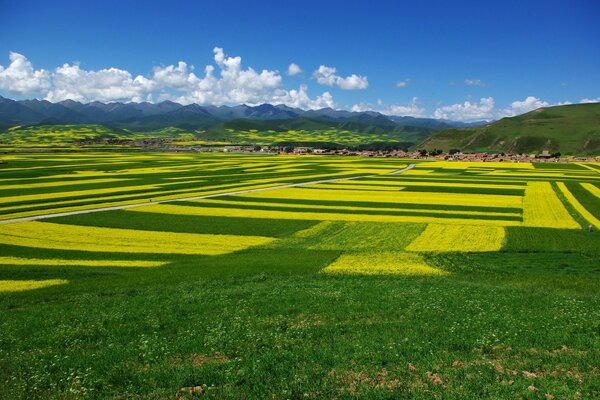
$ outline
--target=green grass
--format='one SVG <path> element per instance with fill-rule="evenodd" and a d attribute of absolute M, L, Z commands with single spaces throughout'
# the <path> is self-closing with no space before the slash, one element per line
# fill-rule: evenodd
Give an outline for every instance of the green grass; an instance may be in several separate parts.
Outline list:
<path fill-rule="evenodd" d="M 12 244 L 0 245 L 0 280 L 67 279 L 69 284 L 21 292 L 0 292 L 0 399 L 152 399 L 183 398 L 368 399 L 545 398 L 596 398 L 600 392 L 600 233 L 576 229 L 568 230 L 507 225 L 501 251 L 480 253 L 413 253 L 442 275 L 365 275 L 320 273 L 342 256 L 403 252 L 426 229 L 427 223 L 360 222 L 256 218 L 251 212 L 248 218 L 162 214 L 139 209 L 82 214 L 44 220 L 65 227 L 77 226 L 140 230 L 140 239 L 146 231 L 198 234 L 267 236 L 274 239 L 268 244 L 217 256 L 48 249 Z M 104 204 L 102 195 L 75 199 L 69 194 L 82 189 L 75 181 L 91 177 L 77 171 L 129 179 L 105 186 L 124 192 L 137 185 L 153 185 L 164 192 L 214 185 L 220 192 L 243 186 L 256 179 L 274 179 L 270 184 L 315 180 L 309 175 L 355 176 L 359 170 L 381 167 L 392 169 L 404 160 L 353 158 L 271 157 L 224 155 L 94 153 L 14 155 L 1 165 L 0 207 L 2 196 L 39 194 L 40 201 L 25 205 L 43 213 L 56 209 L 46 195 L 65 192 L 68 203 Z M 325 205 L 341 216 L 356 214 L 440 216 L 435 211 L 453 211 L 446 218 L 466 218 L 465 211 L 513 213 L 517 216 L 490 216 L 497 223 L 520 221 L 523 209 L 457 204 L 445 206 L 415 203 L 269 198 L 239 195 L 218 198 L 219 202 L 200 201 L 171 203 L 211 210 L 210 206 L 293 212 L 326 212 Z M 504 169 L 502 175 L 440 169 L 424 175 L 385 176 L 368 179 L 446 182 L 511 184 L 524 187 L 530 180 L 564 181 L 544 175 L 549 170 L 541 168 L 522 176 Z M 156 268 L 89 267 L 61 265 L 17 265 L 21 258 L 48 260 L 87 260 L 160 261 L 166 264 Z M 24 185 L 42 182 L 64 182 L 59 192 L 55 186 L 28 188 Z M 595 170 L 577 170 L 584 179 L 597 183 Z M 486 192 L 455 187 L 456 193 L 485 196 Z M 200 386 L 202 393 L 194 396 L 180 393 L 180 389 Z M 359 206 L 368 210 L 341 210 L 334 207 Z M 598 204 L 572 191 L 582 202 Z M 126 200 L 145 195 L 132 191 Z"/>

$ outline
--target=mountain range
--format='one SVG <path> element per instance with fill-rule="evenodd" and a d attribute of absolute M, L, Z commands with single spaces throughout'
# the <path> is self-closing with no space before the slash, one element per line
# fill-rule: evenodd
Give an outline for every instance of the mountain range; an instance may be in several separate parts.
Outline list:
<path fill-rule="evenodd" d="M 255 106 L 244 105 L 230 106 L 203 106 L 196 104 L 184 105 L 169 101 L 157 103 L 105 103 L 99 102 L 83 103 L 71 100 L 54 103 L 43 100 L 12 100 L 0 96 L 0 142 L 28 141 L 33 131 L 42 133 L 69 129 L 72 125 L 90 126 L 89 130 L 109 133 L 101 137 L 123 138 L 132 137 L 163 137 L 189 131 L 198 140 L 235 143 L 252 143 L 255 132 L 263 132 L 262 141 L 270 141 L 274 144 L 292 140 L 292 144 L 325 143 L 343 145 L 350 143 L 367 145 L 377 143 L 385 143 L 415 149 L 457 149 L 465 152 L 530 153 L 545 150 L 567 154 L 600 154 L 600 103 L 545 107 L 514 117 L 503 118 L 497 121 L 468 123 L 428 118 L 387 115 L 372 111 L 355 112 L 325 108 L 317 110 L 304 110 L 283 105 L 262 104 Z M 300 139 L 293 133 L 298 131 L 303 132 Z M 328 134 L 333 130 L 340 134 Z"/>
<path fill-rule="evenodd" d="M 298 119 L 324 121 L 336 123 L 356 123 L 366 126 L 389 127 L 395 128 L 408 126 L 428 129 L 434 131 L 454 127 L 478 126 L 486 122 L 478 122 L 470 124 L 454 121 L 396 116 L 388 116 L 374 111 L 354 112 L 325 108 L 317 110 L 304 110 L 283 105 L 262 104 L 255 106 L 242 105 L 232 106 L 203 106 L 196 104 L 184 105 L 169 101 L 157 103 L 105 103 L 97 102 L 85 103 L 69 100 L 54 103 L 44 100 L 13 100 L 0 96 L 0 129 L 17 125 L 52 124 L 99 124 L 138 132 L 151 131 L 168 127 L 196 130 L 209 128 L 222 123 L 238 119 L 267 121 L 272 120 L 287 120 Z"/>

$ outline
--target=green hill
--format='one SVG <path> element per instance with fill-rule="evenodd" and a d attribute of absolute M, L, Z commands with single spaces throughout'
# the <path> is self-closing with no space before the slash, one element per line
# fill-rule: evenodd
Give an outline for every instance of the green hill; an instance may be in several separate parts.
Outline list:
<path fill-rule="evenodd" d="M 588 104 L 566 105 L 539 109 L 516 117 L 505 118 L 487 125 L 473 128 L 449 129 L 440 132 L 427 139 L 417 147 L 428 149 L 459 149 L 464 152 L 496 152 L 519 153 L 538 153 L 543 150 L 558 151 L 564 154 L 600 154 L 600 103 Z"/>

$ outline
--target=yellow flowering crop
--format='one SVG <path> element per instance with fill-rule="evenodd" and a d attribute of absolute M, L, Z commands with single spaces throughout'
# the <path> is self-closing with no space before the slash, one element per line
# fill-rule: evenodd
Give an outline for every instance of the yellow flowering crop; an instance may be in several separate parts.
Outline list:
<path fill-rule="evenodd" d="M 590 183 L 581 183 L 581 186 L 591 193 L 599 199 L 600 199 L 600 188 Z"/>
<path fill-rule="evenodd" d="M 344 182 L 349 186 L 353 186 L 354 189 L 358 189 L 364 185 L 364 189 L 367 190 L 372 186 L 377 187 L 381 186 L 394 188 L 398 191 L 398 186 L 401 187 L 409 185 L 412 186 L 440 187 L 467 188 L 485 188 L 508 189 L 522 189 L 525 187 L 520 185 L 479 183 L 476 182 L 472 183 L 466 183 L 446 181 L 426 181 L 404 180 L 379 180 L 360 179 Z"/>
<path fill-rule="evenodd" d="M 98 267 L 158 267 L 166 264 L 166 262 L 158 261 L 128 260 L 84 260 L 62 259 L 40 259 L 30 258 L 8 257 L 0 257 L 0 265 L 12 265 L 35 266 L 75 266 Z"/>
<path fill-rule="evenodd" d="M 534 169 L 534 167 L 531 163 L 503 162 L 484 162 L 450 161 L 452 162 L 444 161 L 435 161 L 431 162 L 425 162 L 419 165 L 425 168 L 433 168 L 456 169 L 478 168 L 503 169 Z"/>
<path fill-rule="evenodd" d="M 557 196 L 549 182 L 528 182 L 523 200 L 523 226 L 575 229 L 580 228 L 579 224 L 573 219 Z"/>
<path fill-rule="evenodd" d="M 0 185 L 0 190 L 17 189 L 27 189 L 36 188 L 51 187 L 66 186 L 86 184 L 95 184 L 117 182 L 121 181 L 125 181 L 128 179 L 118 178 L 103 178 L 99 179 L 72 180 L 70 180 L 48 182 L 30 183 L 24 183 L 9 185 Z"/>
<path fill-rule="evenodd" d="M 8 224 L 0 226 L 0 243 L 13 245 L 42 248 L 104 252 L 183 254 L 219 255 L 269 243 L 273 238 L 254 236 L 220 235 L 164 232 L 68 225 L 32 221 Z"/>
<path fill-rule="evenodd" d="M 66 284 L 70 281 L 61 279 L 51 279 L 47 280 L 0 280 L 0 292 L 15 292 L 31 290 L 41 288 L 58 285 Z"/>
<path fill-rule="evenodd" d="M 500 250 L 503 244 L 505 233 L 503 227 L 489 226 L 455 225 L 436 224 L 430 224 L 414 241 L 407 246 L 406 250 L 418 252 L 490 252 Z"/>
<path fill-rule="evenodd" d="M 126 210 L 133 212 L 150 212 L 166 214 L 208 216 L 253 218 L 274 219 L 310 220 L 331 221 L 356 221 L 389 222 L 432 223 L 457 224 L 488 225 L 501 226 L 514 226 L 521 225 L 521 221 L 511 221 L 486 219 L 438 218 L 434 216 L 386 215 L 352 213 L 344 213 L 326 212 L 282 211 L 258 209 L 241 209 L 230 207 L 202 207 L 161 204 L 133 208 Z"/>
<path fill-rule="evenodd" d="M 432 208 L 424 210 L 417 210 L 410 208 L 402 208 L 398 207 L 394 208 L 361 206 L 333 205 L 323 205 L 301 204 L 278 202 L 268 202 L 267 206 L 274 206 L 290 208 L 296 208 L 302 211 L 308 212 L 325 210 L 334 212 L 338 210 L 367 211 L 390 212 L 392 214 L 404 211 L 409 212 L 420 211 L 429 214 L 442 216 L 458 214 L 464 215 L 483 216 L 492 216 L 503 217 L 507 216 L 514 217 L 520 217 L 521 213 L 509 212 L 479 211 L 465 210 L 458 211 Z M 254 202 L 225 200 L 201 199 L 202 204 L 220 204 L 224 206 L 236 205 L 247 206 L 258 205 Z"/>
<path fill-rule="evenodd" d="M 439 276 L 448 275 L 448 272 L 430 266 L 424 261 L 420 255 L 402 252 L 366 252 L 368 253 L 347 254 L 343 254 L 331 264 L 322 270 L 321 273 L 332 274 L 348 274 L 371 275 L 430 275 Z"/>
<path fill-rule="evenodd" d="M 453 193 L 427 192 L 406 192 L 402 191 L 394 192 L 372 192 L 361 190 L 325 190 L 302 188 L 287 188 L 267 191 L 243 194 L 247 197 L 260 198 L 278 198 L 287 199 L 310 200 L 351 201 L 397 203 L 407 203 L 443 205 L 486 206 L 497 207 L 520 208 L 522 204 L 521 196 Z"/>
<path fill-rule="evenodd" d="M 558 187 L 565 197 L 573 207 L 583 218 L 596 227 L 596 229 L 600 229 L 600 220 L 588 211 L 575 197 L 569 190 L 563 182 L 557 182 Z"/>

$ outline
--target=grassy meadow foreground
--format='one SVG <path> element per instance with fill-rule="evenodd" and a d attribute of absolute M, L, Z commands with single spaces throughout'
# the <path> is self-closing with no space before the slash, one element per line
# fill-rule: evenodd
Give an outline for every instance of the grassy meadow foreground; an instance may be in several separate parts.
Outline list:
<path fill-rule="evenodd" d="M 3 156 L 0 173 L 0 399 L 119 398 L 271 398 L 276 399 L 493 398 L 597 398 L 600 391 L 600 164 L 465 163 L 346 157 L 169 154 L 75 153 L 71 154 L 16 154 Z M 32 220 L 22 218 L 119 206 L 126 208 Z M 413 169 L 395 173 L 414 163 Z"/>

